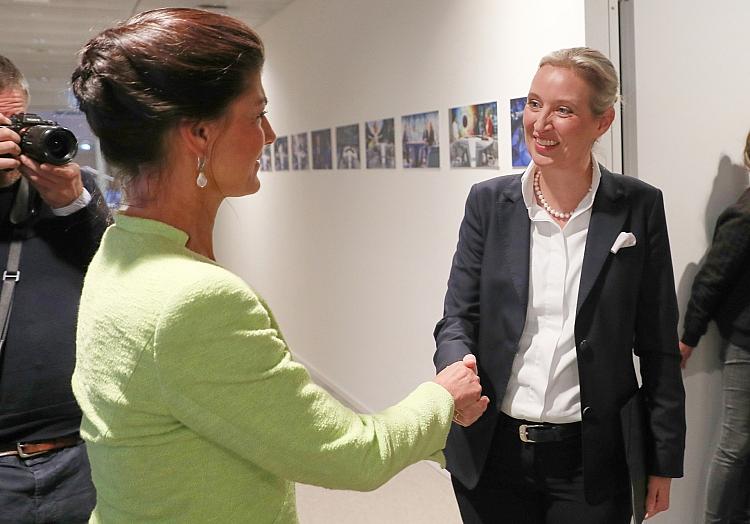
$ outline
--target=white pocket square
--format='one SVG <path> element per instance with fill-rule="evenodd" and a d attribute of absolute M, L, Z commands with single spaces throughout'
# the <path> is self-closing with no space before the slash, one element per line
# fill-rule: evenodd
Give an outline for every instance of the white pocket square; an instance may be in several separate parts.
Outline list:
<path fill-rule="evenodd" d="M 620 232 L 617 238 L 612 246 L 610 250 L 614 255 L 622 248 L 632 247 L 636 245 L 636 238 L 634 234 L 630 232 Z"/>

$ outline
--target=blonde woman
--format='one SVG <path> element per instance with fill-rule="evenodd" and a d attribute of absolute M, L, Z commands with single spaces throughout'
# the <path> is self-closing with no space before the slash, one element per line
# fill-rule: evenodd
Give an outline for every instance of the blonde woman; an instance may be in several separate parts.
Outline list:
<path fill-rule="evenodd" d="M 618 81 L 613 65 L 599 52 L 586 48 L 561 49 L 544 57 L 531 83 L 523 118 L 526 144 L 533 160 L 523 175 L 499 177 L 473 186 L 469 194 L 448 285 L 443 319 L 437 324 L 435 361 L 438 371 L 473 354 L 493 409 L 488 409 L 471 429 L 454 426 L 445 449 L 461 513 L 466 523 L 563 524 L 626 524 L 630 521 L 632 500 L 620 412 L 639 391 L 632 354 L 639 356 L 645 403 L 645 429 L 641 439 L 646 445 L 648 493 L 644 506 L 634 508 L 636 515 L 646 512 L 650 516 L 668 508 L 671 477 L 681 477 L 685 434 L 684 393 L 679 367 L 675 289 L 661 191 L 638 180 L 609 172 L 592 156 L 592 147 L 613 122 Z"/>

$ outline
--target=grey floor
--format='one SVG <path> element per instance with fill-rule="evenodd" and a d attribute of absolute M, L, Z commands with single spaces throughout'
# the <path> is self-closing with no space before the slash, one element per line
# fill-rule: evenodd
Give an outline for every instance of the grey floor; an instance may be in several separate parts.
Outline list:
<path fill-rule="evenodd" d="M 297 501 L 300 524 L 460 524 L 461 520 L 448 476 L 442 473 L 426 462 L 421 462 L 407 468 L 379 489 L 366 493 L 332 490 L 301 484 L 297 484 Z"/>

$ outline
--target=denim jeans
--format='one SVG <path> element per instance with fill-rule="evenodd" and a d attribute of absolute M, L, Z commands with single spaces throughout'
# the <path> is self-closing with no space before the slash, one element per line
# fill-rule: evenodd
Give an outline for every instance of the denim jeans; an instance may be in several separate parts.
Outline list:
<path fill-rule="evenodd" d="M 705 524 L 750 523 L 749 511 L 750 483 L 750 350 L 729 343 L 724 358 L 723 381 L 724 403 L 722 429 L 718 446 L 710 466 L 707 490 L 705 517 Z"/>
<path fill-rule="evenodd" d="M 0 457 L 0 524 L 81 523 L 87 522 L 95 504 L 96 498 L 94 487 L 91 480 L 90 468 L 85 445 L 81 444 L 26 459 L 15 456 Z"/>

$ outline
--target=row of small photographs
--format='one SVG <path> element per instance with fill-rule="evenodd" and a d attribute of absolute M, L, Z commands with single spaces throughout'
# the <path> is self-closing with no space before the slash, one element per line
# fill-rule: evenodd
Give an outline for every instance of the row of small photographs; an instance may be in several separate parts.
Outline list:
<path fill-rule="evenodd" d="M 332 144 L 333 133 L 331 128 L 311 131 L 309 145 L 307 132 L 277 138 L 274 144 L 265 148 L 261 159 L 261 170 L 272 171 L 272 163 L 276 171 L 303 170 L 330 170 L 334 168 L 334 153 L 336 170 L 361 169 L 359 124 L 335 127 L 335 153 Z M 450 164 L 452 168 L 498 168 L 497 117 L 497 102 L 457 107 L 449 109 L 450 151 Z M 402 116 L 402 168 L 440 168 L 440 147 L 438 128 L 439 111 Z M 365 136 L 365 149 L 364 162 L 367 169 L 396 169 L 395 122 L 393 118 L 377 120 L 367 121 L 364 126 Z M 510 99 L 511 149 L 513 168 L 528 166 L 530 156 L 525 145 L 523 127 L 523 111 L 526 104 L 526 97 Z"/>

